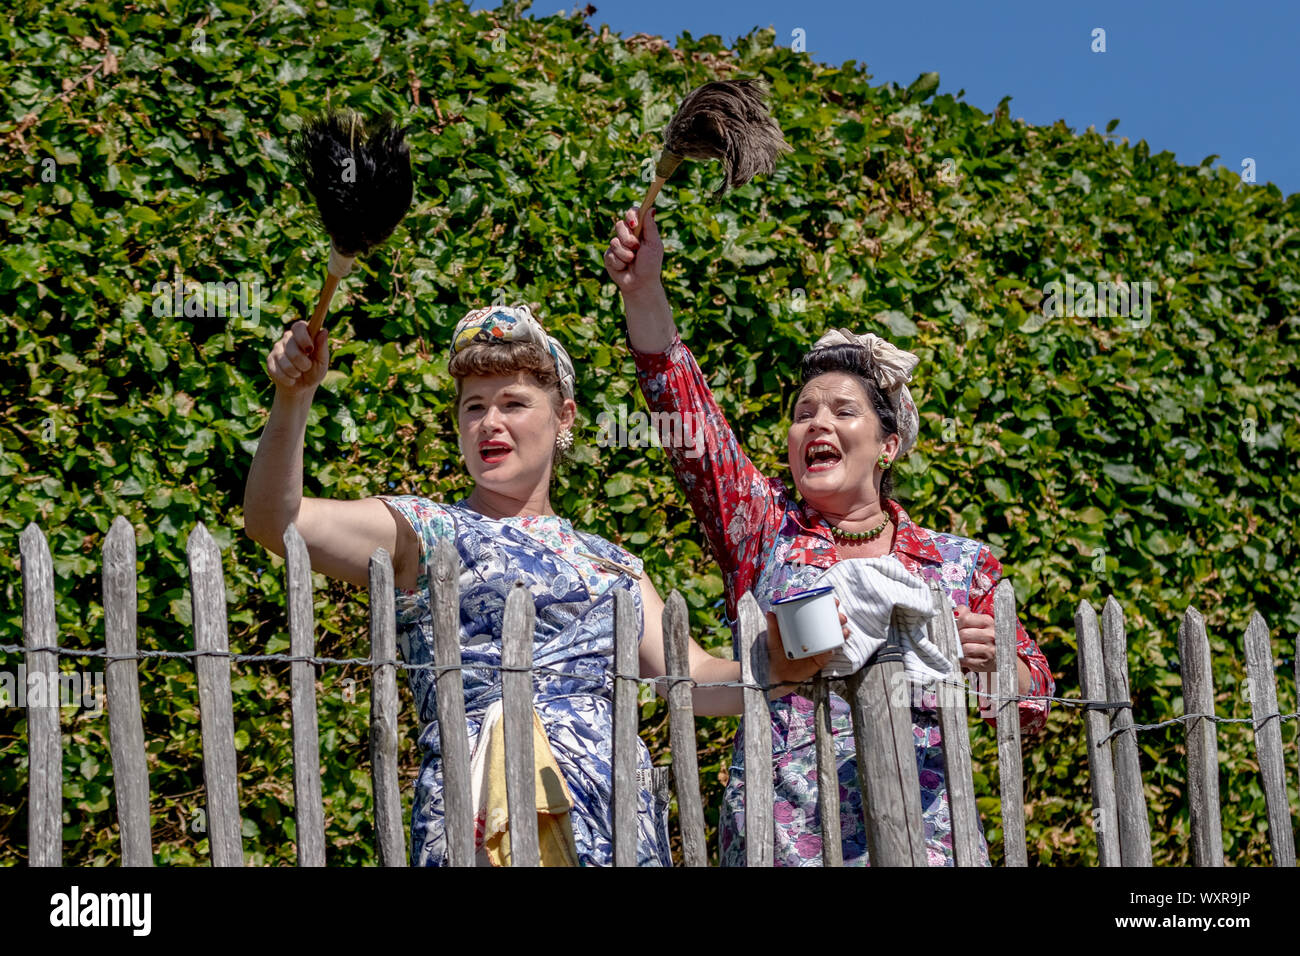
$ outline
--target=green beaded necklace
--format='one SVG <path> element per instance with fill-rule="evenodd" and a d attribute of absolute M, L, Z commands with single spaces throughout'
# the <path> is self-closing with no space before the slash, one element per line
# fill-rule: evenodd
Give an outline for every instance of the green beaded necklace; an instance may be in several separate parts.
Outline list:
<path fill-rule="evenodd" d="M 890 524 L 890 520 L 887 515 L 884 521 L 880 526 L 868 531 L 856 532 L 843 531 L 834 526 L 829 526 L 834 537 L 843 541 L 854 542 L 866 541 L 874 538 L 881 534 Z"/>

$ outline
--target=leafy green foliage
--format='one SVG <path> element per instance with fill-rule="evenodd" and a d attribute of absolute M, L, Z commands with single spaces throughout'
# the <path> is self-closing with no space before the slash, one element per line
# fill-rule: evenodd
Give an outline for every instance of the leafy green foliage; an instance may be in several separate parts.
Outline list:
<path fill-rule="evenodd" d="M 0 486 L 4 642 L 22 640 L 17 534 L 35 520 L 51 539 L 62 646 L 103 646 L 98 552 L 113 516 L 125 515 L 137 529 L 141 647 L 180 650 L 190 641 L 185 535 L 202 519 L 224 551 L 233 649 L 250 653 L 287 647 L 282 563 L 242 535 L 242 485 L 272 397 L 262 362 L 284 326 L 310 311 L 326 253 L 303 190 L 289 179 L 286 145 L 301 116 L 329 104 L 395 112 L 410 128 L 417 206 L 391 241 L 347 279 L 330 318 L 334 370 L 313 407 L 306 440 L 307 494 L 351 498 L 395 490 L 445 499 L 464 494 L 443 351 L 450 326 L 468 308 L 496 299 L 530 302 L 577 359 L 583 423 L 574 460 L 557 475 L 552 503 L 580 526 L 639 550 L 661 591 L 681 590 L 706 647 L 728 647 L 720 622 L 721 580 L 660 449 L 596 449 L 594 419 L 603 408 L 641 402 L 622 332 L 621 304 L 600 263 L 615 217 L 637 201 L 663 125 L 687 90 L 717 75 L 765 76 L 793 152 L 774 175 L 709 204 L 720 170 L 689 162 L 660 197 L 660 222 L 669 242 L 665 279 L 681 327 L 748 450 L 768 475 L 783 473 L 786 415 L 800 355 L 828 324 L 878 332 L 921 356 L 914 389 L 923 421 L 919 447 L 900 467 L 899 498 L 922 525 L 989 541 L 1015 582 L 1022 620 L 1051 661 L 1061 693 L 1077 694 L 1073 609 L 1114 592 L 1126 611 L 1135 717 L 1142 723 L 1181 714 L 1176 622 L 1190 602 L 1208 618 L 1222 716 L 1247 716 L 1240 637 L 1254 608 L 1285 636 L 1300 630 L 1296 543 L 1300 496 L 1296 364 L 1300 267 L 1297 199 L 1108 135 L 1012 122 L 1005 103 L 991 116 L 937 90 L 932 73 L 905 89 L 874 85 L 860 67 L 818 65 L 758 29 L 727 50 L 718 37 L 622 38 L 576 17 L 537 18 L 410 0 L 261 5 L 145 0 L 127 5 L 26 0 L 0 24 L 0 234 Z M 201 750 L 194 673 L 182 661 L 149 661 L 140 667 L 159 863 L 204 863 Z M 293 862 L 292 789 L 287 667 L 236 666 L 234 681 L 245 843 L 253 863 Z M 374 863 L 366 736 L 369 688 L 365 673 L 320 672 L 320 728 L 330 863 Z M 1030 856 L 1043 863 L 1095 863 L 1081 718 L 1059 707 L 1026 753 Z M 102 865 L 118 858 L 106 716 L 65 716 L 65 847 L 67 860 Z M 1234 863 L 1267 861 L 1264 803 L 1247 727 L 1227 724 L 1220 733 L 1225 851 Z M 1186 779 L 1180 730 L 1140 737 L 1157 863 L 1187 862 Z M 1144 329 L 1115 318 L 1043 316 L 1044 288 L 1066 277 L 1154 282 L 1153 317 Z M 155 312 L 153 287 L 178 271 L 198 281 L 259 281 L 260 314 L 209 317 Z M 319 653 L 363 657 L 368 649 L 365 593 L 316 577 Z M 712 840 L 735 720 L 700 720 L 701 768 Z M 0 790 L 26 792 L 25 720 L 13 709 L 0 714 Z M 986 827 L 997 836 L 996 753 L 988 727 L 975 726 L 975 754 Z M 0 861 L 25 859 L 25 803 L 0 808 Z M 666 760 L 666 709 L 647 697 L 642 732 Z M 418 754 L 405 700 L 404 795 L 408 809 Z M 1286 637 L 1280 692 L 1282 710 L 1296 708 Z"/>

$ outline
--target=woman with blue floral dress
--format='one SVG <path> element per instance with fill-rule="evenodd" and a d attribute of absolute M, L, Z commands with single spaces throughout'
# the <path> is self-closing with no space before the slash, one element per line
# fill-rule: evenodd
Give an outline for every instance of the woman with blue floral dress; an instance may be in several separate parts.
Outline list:
<path fill-rule="evenodd" d="M 282 554 L 282 531 L 292 521 L 306 540 L 314 571 L 365 586 L 370 555 L 381 546 L 393 556 L 400 652 L 408 664 L 433 662 L 429 564 L 438 542 L 452 541 L 460 559 L 460 633 L 466 716 L 471 753 L 477 749 L 487 716 L 501 696 L 501 632 L 507 592 L 522 581 L 535 603 L 534 708 L 571 803 L 572 854 L 582 866 L 612 863 L 612 694 L 614 597 L 619 589 L 631 594 L 643 624 L 639 655 L 643 678 L 665 674 L 660 599 L 637 557 L 605 539 L 579 531 L 551 508 L 549 491 L 554 459 L 571 445 L 575 413 L 573 364 L 560 342 L 546 333 L 526 307 L 492 308 L 470 312 L 453 331 L 450 371 L 456 381 L 460 449 L 475 486 L 467 498 L 447 505 L 416 496 L 381 496 L 353 502 L 302 497 L 302 450 L 311 398 L 328 368 L 328 333 L 309 338 L 305 322 L 297 322 L 272 349 L 266 367 L 277 388 L 274 403 L 248 479 L 245 501 L 245 531 L 269 549 Z M 411 818 L 411 860 L 414 865 L 444 865 L 442 754 L 433 675 L 428 669 L 410 669 L 410 683 L 422 728 L 420 743 L 423 753 Z M 665 805 L 653 796 L 650 756 L 643 744 L 639 747 L 638 865 L 670 865 Z M 740 665 L 714 657 L 691 642 L 690 675 L 700 682 L 738 681 Z M 697 713 L 740 713 L 742 696 L 734 686 L 695 689 Z M 821 665 L 817 660 L 774 665 L 773 681 L 798 682 Z M 769 648 L 780 645 L 774 627 L 768 635 Z M 482 830 L 475 835 L 484 858 Z"/>
<path fill-rule="evenodd" d="M 703 372 L 678 334 L 660 277 L 664 250 L 651 210 L 641 239 L 635 238 L 636 210 L 629 210 L 627 221 L 618 223 L 604 262 L 622 294 L 640 385 L 652 412 L 691 424 L 697 436 L 690 448 L 668 446 L 670 460 L 723 572 L 728 610 L 734 619 L 739 596 L 751 591 L 765 611 L 777 600 L 811 588 L 839 561 L 892 556 L 913 576 L 938 585 L 954 603 L 965 668 L 979 672 L 995 671 L 993 603 L 1001 566 L 988 547 L 977 540 L 922 529 L 891 497 L 890 467 L 917 439 L 918 413 L 905 385 L 918 359 L 875 336 L 835 330 L 822 337 L 804 359 L 801 386 L 787 440 L 793 487 L 762 474 L 747 456 L 715 402 Z M 795 692 L 770 702 L 775 794 L 775 860 L 778 866 L 821 865 L 813 702 Z M 953 853 L 941 738 L 932 690 L 912 710 L 925 839 L 930 865 L 952 865 Z M 831 694 L 831 720 L 839 774 L 843 860 L 851 866 L 869 863 L 851 722 L 847 702 Z M 738 732 L 720 822 L 723 864 L 744 865 L 744 741 Z M 1020 695 L 1049 696 L 1055 688 L 1045 657 L 1016 621 Z M 1048 713 L 1046 700 L 1023 700 L 1018 705 L 1022 733 L 1041 731 Z"/>

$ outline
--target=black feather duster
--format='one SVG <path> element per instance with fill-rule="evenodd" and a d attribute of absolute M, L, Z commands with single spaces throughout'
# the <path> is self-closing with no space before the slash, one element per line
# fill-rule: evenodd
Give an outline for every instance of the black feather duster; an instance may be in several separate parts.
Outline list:
<path fill-rule="evenodd" d="M 771 116 L 765 102 L 766 88 L 755 78 L 712 82 L 702 85 L 688 94 L 666 128 L 663 151 L 656 168 L 656 176 L 641 207 L 637 228 L 638 237 L 646 216 L 659 190 L 684 159 L 721 160 L 724 166 L 724 181 L 713 196 L 720 197 L 726 190 L 746 183 L 759 173 L 771 174 L 779 155 L 791 150 L 779 126 Z"/>
<path fill-rule="evenodd" d="M 413 186 L 408 146 L 403 131 L 388 114 L 368 122 L 352 111 L 333 111 L 307 122 L 296 137 L 291 150 L 297 171 L 315 201 L 318 218 L 331 239 L 331 256 L 326 281 L 308 330 L 313 337 L 319 329 L 339 279 L 348 274 L 355 258 L 368 252 L 390 237 L 412 204 Z"/>

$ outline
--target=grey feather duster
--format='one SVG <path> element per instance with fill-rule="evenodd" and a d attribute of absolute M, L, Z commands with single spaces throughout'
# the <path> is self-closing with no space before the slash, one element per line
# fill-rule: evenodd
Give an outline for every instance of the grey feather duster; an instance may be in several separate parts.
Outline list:
<path fill-rule="evenodd" d="M 666 127 L 663 151 L 656 167 L 656 176 L 641 207 L 636 232 L 638 237 L 649 209 L 662 186 L 684 159 L 721 160 L 724 166 L 724 182 L 713 195 L 718 198 L 728 189 L 748 183 L 756 174 L 773 172 L 779 155 L 792 149 L 767 108 L 765 86 L 757 78 L 709 82 L 690 92 Z"/>

